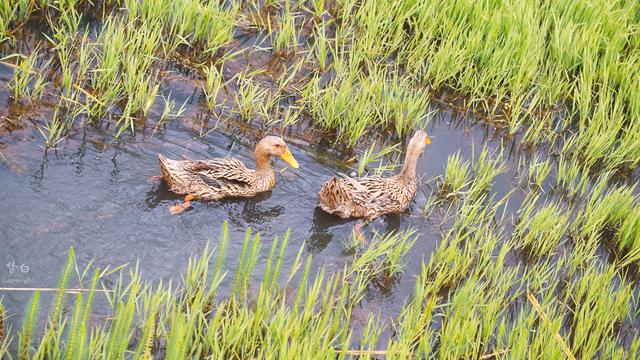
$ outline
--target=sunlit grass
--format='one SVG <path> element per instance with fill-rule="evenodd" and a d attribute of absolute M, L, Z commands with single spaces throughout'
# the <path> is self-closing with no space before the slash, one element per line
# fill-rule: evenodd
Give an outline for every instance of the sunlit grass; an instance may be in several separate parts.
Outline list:
<path fill-rule="evenodd" d="M 443 197 L 447 199 L 453 199 L 461 197 L 465 188 L 469 184 L 470 170 L 470 166 L 468 161 L 463 160 L 463 159 L 459 152 L 456 154 L 450 155 L 447 160 L 445 172 L 440 184 L 440 192 Z"/>
<path fill-rule="evenodd" d="M 519 212 L 513 235 L 519 246 L 530 254 L 537 257 L 543 256 L 552 255 L 562 240 L 566 233 L 569 223 L 570 211 L 556 204 L 538 204 L 539 198 L 526 198 L 523 205 Z"/>

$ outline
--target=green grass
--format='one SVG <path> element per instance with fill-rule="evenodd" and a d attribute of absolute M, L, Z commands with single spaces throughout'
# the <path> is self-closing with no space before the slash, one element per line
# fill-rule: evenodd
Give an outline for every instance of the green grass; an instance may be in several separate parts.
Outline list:
<path fill-rule="evenodd" d="M 16 56 L 16 63 L 14 66 L 14 74 L 10 84 L 13 99 L 19 101 L 24 99 L 35 100 L 40 99 L 43 94 L 45 85 L 45 73 L 47 69 L 48 63 L 37 69 L 38 61 L 40 57 L 40 49 L 36 49 L 27 57 L 20 55 Z M 1 59 L 8 60 L 11 56 Z"/>
<path fill-rule="evenodd" d="M 459 152 L 449 156 L 447 160 L 445 172 L 443 178 L 441 179 L 439 187 L 441 196 L 446 199 L 454 200 L 462 196 L 466 188 L 470 181 L 470 167 L 468 161 L 463 160 Z"/>
<path fill-rule="evenodd" d="M 493 187 L 499 177 L 514 175 L 508 165 L 513 155 L 508 142 L 495 152 L 484 148 L 468 160 L 461 152 L 450 154 L 423 207 L 437 230 L 438 248 L 423 257 L 417 280 L 403 278 L 404 260 L 418 236 L 410 231 L 374 235 L 367 246 L 355 235 L 345 242 L 353 257 L 343 272 L 311 271 L 312 259 L 300 250 L 290 270 L 282 267 L 288 235 L 264 250 L 258 234 L 248 233 L 234 271 L 225 271 L 226 227 L 218 248 L 193 259 L 179 284 L 148 285 L 134 268 L 129 276 L 122 275 L 107 299 L 112 311 L 108 321 L 93 323 L 87 319 L 100 294 L 57 295 L 48 314 L 44 314 L 39 293 L 27 306 L 20 329 L 10 331 L 6 309 L 0 306 L 0 357 L 17 352 L 17 358 L 148 357 L 183 358 L 296 358 L 313 352 L 318 358 L 374 357 L 374 350 L 385 349 L 387 357 L 410 358 L 565 358 L 567 349 L 578 358 L 638 358 L 639 337 L 622 333 L 636 322 L 638 298 L 632 290 L 640 263 L 640 214 L 635 187 L 618 182 L 640 166 L 640 71 L 640 4 L 632 1 L 579 0 L 399 1 L 312 0 L 307 2 L 163 0 L 106 2 L 9 0 L 0 4 L 0 41 L 6 54 L 1 62 L 13 72 L 7 87 L 13 101 L 51 107 L 51 115 L 36 124 L 45 147 L 56 147 L 71 130 L 89 124 L 113 123 L 116 137 L 136 131 L 144 122 L 155 122 L 155 130 L 170 119 L 179 119 L 192 99 L 179 106 L 170 94 L 174 66 L 181 65 L 190 76 L 179 75 L 211 115 L 236 126 L 258 125 L 268 133 L 313 128 L 338 147 L 355 148 L 358 175 L 387 173 L 395 167 L 400 140 L 417 128 L 429 128 L 434 107 L 457 108 L 498 129 L 533 156 L 517 160 L 518 186 L 498 200 Z M 369 314 L 358 340 L 351 313 L 367 293 L 393 285 L 398 280 L 415 282 L 415 289 L 393 321 Z M 100 289 L 105 272 L 86 268 L 81 280 L 86 287 Z M 59 289 L 68 288 L 75 262 L 72 253 L 61 274 Z M 45 23 L 45 40 L 26 37 L 33 22 Z M 515 193 L 525 200 L 512 215 L 505 210 Z M 262 282 L 255 283 L 256 267 L 267 262 Z"/>
<path fill-rule="evenodd" d="M 572 209 L 566 208 L 561 197 L 555 202 L 543 202 L 539 189 L 523 188 L 530 196 L 523 202 L 511 234 L 511 219 L 501 211 L 510 196 L 497 200 L 491 195 L 494 175 L 501 173 L 502 154 L 492 155 L 484 148 L 476 159 L 454 161 L 468 174 L 463 183 L 470 189 L 483 189 L 463 194 L 454 205 L 440 201 L 431 206 L 442 212 L 438 245 L 432 254 L 425 254 L 416 279 L 404 273 L 407 254 L 422 237 L 413 230 L 360 236 L 357 232 L 347 242 L 351 257 L 342 270 L 331 271 L 315 267 L 303 244 L 287 269 L 282 265 L 291 242 L 289 232 L 264 247 L 260 234 L 247 230 L 239 254 L 227 254 L 230 235 L 226 223 L 213 251 L 207 245 L 201 256 L 190 259 L 179 283 L 147 284 L 135 266 L 126 275 L 122 268 L 99 270 L 89 265 L 79 268 L 72 250 L 61 272 L 57 293 L 47 314 L 42 312 L 38 292 L 28 305 L 17 337 L 4 325 L 0 339 L 0 355 L 9 355 L 12 343 L 25 358 L 74 358 L 84 355 L 139 359 L 160 356 L 167 358 L 298 358 L 311 351 L 319 358 L 373 357 L 381 352 L 395 358 L 487 358 L 564 358 L 567 352 L 578 358 L 637 358 L 640 342 L 635 332 L 625 340 L 626 326 L 636 320 L 637 300 L 629 274 L 630 265 L 640 265 L 635 237 L 638 223 L 637 200 L 626 186 L 609 187 L 606 177 L 590 182 Z M 395 286 L 397 281 L 410 281 L 414 288 L 394 318 L 368 313 L 364 320 L 352 316 L 370 294 Z M 607 229 L 612 230 L 616 254 L 608 260 L 596 255 L 597 246 L 608 246 L 600 234 Z M 107 320 L 87 321 L 98 297 L 110 304 Z M 533 256 L 529 261 L 516 263 L 509 259 L 522 250 Z M 79 294 L 66 294 L 62 291 L 69 286 L 92 289 Z M 118 279 L 107 288 L 106 277 Z M 47 322 L 35 320 L 46 315 Z M 73 304 L 69 312 L 60 310 Z M 570 246 L 572 251 L 558 251 Z"/>
<path fill-rule="evenodd" d="M 118 133 L 135 130 L 135 120 L 148 118 L 162 86 L 161 64 L 177 57 L 186 58 L 193 68 L 206 67 L 204 93 L 209 109 L 223 106 L 212 100 L 220 84 L 210 72 L 214 62 L 219 70 L 240 53 L 254 55 L 271 51 L 289 59 L 285 71 L 277 76 L 278 82 L 296 73 L 292 69 L 308 69 L 311 75 L 280 83 L 277 94 L 267 98 L 248 74 L 268 69 L 236 69 L 231 76 L 241 80 L 230 114 L 239 114 L 245 121 L 260 118 L 264 125 L 279 126 L 277 101 L 283 93 L 298 96 L 294 107 L 311 117 L 316 126 L 333 132 L 338 140 L 354 147 L 363 135 L 385 132 L 401 136 L 428 117 L 430 99 L 444 91 L 464 100 L 466 106 L 480 112 L 487 121 L 522 137 L 525 143 L 533 146 L 562 144 L 562 157 L 586 169 L 636 168 L 640 162 L 640 146 L 635 138 L 640 129 L 640 104 L 636 96 L 640 74 L 635 70 L 640 57 L 638 6 L 635 2 L 591 0 L 553 1 L 492 1 L 450 0 L 441 4 L 406 1 L 352 1 L 296 3 L 284 2 L 252 3 L 151 0 L 121 2 L 122 11 L 103 3 L 103 22 L 97 39 L 91 41 L 79 24 L 84 15 L 75 1 L 58 3 L 11 0 L 0 8 L 0 33 L 5 41 L 18 41 L 14 30 L 36 13 L 48 15 L 56 61 L 60 79 L 45 87 L 48 92 L 71 100 L 64 103 L 82 107 L 74 113 L 97 119 L 108 115 L 116 118 Z M 231 45 L 237 31 L 255 31 L 254 20 L 267 38 L 239 48 Z M 28 71 L 16 70 L 15 95 L 42 92 L 43 82 L 29 86 Z"/>
<path fill-rule="evenodd" d="M 539 200 L 537 196 L 536 198 L 527 198 L 519 212 L 513 235 L 521 248 L 525 250 L 530 254 L 537 257 L 542 256 L 552 255 L 566 233 L 569 221 L 570 211 L 557 204 L 538 204 Z"/>

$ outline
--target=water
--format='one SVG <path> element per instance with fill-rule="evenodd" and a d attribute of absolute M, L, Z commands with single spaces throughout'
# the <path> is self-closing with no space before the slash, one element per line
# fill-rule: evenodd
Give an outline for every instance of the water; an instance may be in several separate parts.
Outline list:
<path fill-rule="evenodd" d="M 170 215 L 169 208 L 183 198 L 170 192 L 164 183 L 153 178 L 159 174 L 157 155 L 161 153 L 170 158 L 188 157 L 193 159 L 232 156 L 253 167 L 253 145 L 258 138 L 243 130 L 213 130 L 201 138 L 189 114 L 183 119 L 170 122 L 163 129 L 145 128 L 116 142 L 112 137 L 114 130 L 103 127 L 87 127 L 68 137 L 55 149 L 44 150 L 41 135 L 29 124 L 11 131 L 3 130 L 0 149 L 4 157 L 0 166 L 0 214 L 1 264 L 27 265 L 30 271 L 17 277 L 27 282 L 14 286 L 55 287 L 60 269 L 66 260 L 69 247 L 73 246 L 79 263 L 85 266 L 91 259 L 99 267 L 138 263 L 146 280 L 178 279 L 189 257 L 201 254 L 207 242 L 216 245 L 223 221 L 227 220 L 230 226 L 229 267 L 233 265 L 233 255 L 240 252 L 245 229 L 250 227 L 262 235 L 263 249 L 268 249 L 273 239 L 291 229 L 291 236 L 285 259 L 285 268 L 293 262 L 300 246 L 313 255 L 315 266 L 336 272 L 352 259 L 345 251 L 344 241 L 348 238 L 356 221 L 345 221 L 317 209 L 317 193 L 323 182 L 335 174 L 349 170 L 342 165 L 349 155 L 342 155 L 323 145 L 297 145 L 308 143 L 294 134 L 287 138 L 291 151 L 300 164 L 300 170 L 288 169 L 282 161 L 276 161 L 277 183 L 273 191 L 248 199 L 232 199 L 209 203 L 193 202 L 190 209 L 178 215 Z M 416 228 L 420 238 L 405 259 L 407 271 L 390 291 L 366 299 L 372 309 L 387 309 L 381 313 L 396 313 L 412 290 L 414 280 L 422 262 L 427 260 L 441 237 L 434 225 L 438 221 L 421 216 L 421 210 L 431 192 L 432 178 L 443 173 L 447 156 L 460 150 L 467 159 L 487 138 L 487 129 L 479 126 L 470 127 L 470 122 L 444 111 L 435 116 L 428 130 L 433 141 L 418 162 L 418 173 L 423 176 L 415 200 L 404 214 L 383 217 L 367 225 L 367 232 Z M 19 305 L 29 299 L 30 293 L 5 292 L 4 303 L 10 308 L 21 312 Z M 494 191 L 505 194 L 512 186 L 510 174 L 498 177 Z M 6 94 L 1 100 L 2 116 L 13 117 Z M 4 267 L 0 273 L 3 281 L 16 281 L 16 274 L 10 275 Z M 499 146 L 499 141 L 489 140 L 489 146 Z M 193 105 L 190 113 L 195 114 L 198 109 Z"/>

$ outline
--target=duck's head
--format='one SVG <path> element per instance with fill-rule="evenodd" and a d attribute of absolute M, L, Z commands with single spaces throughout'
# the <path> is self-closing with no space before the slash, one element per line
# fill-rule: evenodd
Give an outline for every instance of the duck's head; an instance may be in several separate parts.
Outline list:
<path fill-rule="evenodd" d="M 292 155 L 288 147 L 285 143 L 281 137 L 275 136 L 267 136 L 260 141 L 256 147 L 256 157 L 260 158 L 263 156 L 278 156 L 284 160 L 287 164 L 293 168 L 297 168 L 299 167 L 298 163 Z"/>
<path fill-rule="evenodd" d="M 408 152 L 410 153 L 421 154 L 426 146 L 427 145 L 432 143 L 426 132 L 422 130 L 418 130 L 413 136 L 410 140 L 408 146 Z"/>

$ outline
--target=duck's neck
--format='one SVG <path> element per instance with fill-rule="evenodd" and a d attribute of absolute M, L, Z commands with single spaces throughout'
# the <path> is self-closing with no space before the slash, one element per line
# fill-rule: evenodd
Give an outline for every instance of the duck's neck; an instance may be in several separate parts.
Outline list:
<path fill-rule="evenodd" d="M 416 172 L 417 162 L 420 154 L 414 149 L 409 149 L 407 150 L 401 171 L 398 175 L 401 179 L 412 180 L 416 178 Z"/>
<path fill-rule="evenodd" d="M 272 172 L 271 164 L 270 160 L 269 155 L 266 154 L 262 152 L 256 151 L 256 172 L 259 173 L 268 174 Z"/>
<path fill-rule="evenodd" d="M 256 169 L 254 173 L 257 183 L 263 190 L 268 190 L 272 189 L 275 185 L 275 173 L 272 168 L 270 160 L 269 155 L 265 154 L 262 152 L 256 151 Z"/>

